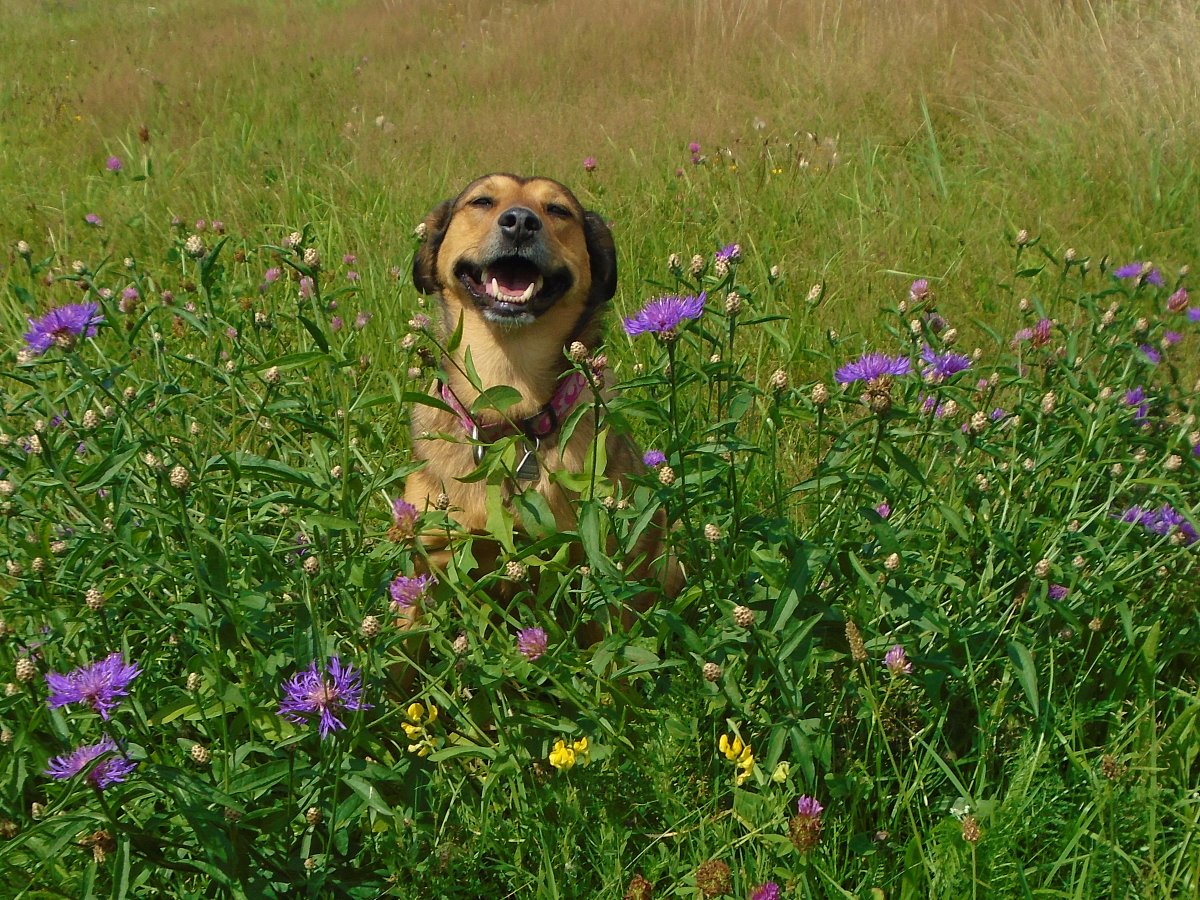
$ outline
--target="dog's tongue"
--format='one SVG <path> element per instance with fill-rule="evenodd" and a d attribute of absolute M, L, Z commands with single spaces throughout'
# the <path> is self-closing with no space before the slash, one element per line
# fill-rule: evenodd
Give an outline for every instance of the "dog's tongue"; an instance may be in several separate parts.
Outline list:
<path fill-rule="evenodd" d="M 537 268 L 531 264 L 518 260 L 502 260 L 488 268 L 485 277 L 486 282 L 494 281 L 500 292 L 511 297 L 522 297 L 536 284 L 539 274 Z"/>

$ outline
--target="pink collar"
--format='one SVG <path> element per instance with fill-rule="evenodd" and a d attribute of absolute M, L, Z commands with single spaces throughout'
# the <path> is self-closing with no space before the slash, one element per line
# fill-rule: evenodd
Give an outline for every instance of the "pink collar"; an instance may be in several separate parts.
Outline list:
<path fill-rule="evenodd" d="M 574 371 L 560 381 L 554 395 L 539 411 L 530 416 L 515 422 L 505 419 L 493 424 L 480 425 L 455 394 L 448 384 L 439 380 L 438 384 L 440 396 L 454 411 L 467 434 L 482 443 L 493 443 L 497 440 L 508 435 L 523 434 L 531 440 L 539 441 L 556 432 L 562 420 L 577 402 L 587 384 L 587 380 L 581 372 Z"/>

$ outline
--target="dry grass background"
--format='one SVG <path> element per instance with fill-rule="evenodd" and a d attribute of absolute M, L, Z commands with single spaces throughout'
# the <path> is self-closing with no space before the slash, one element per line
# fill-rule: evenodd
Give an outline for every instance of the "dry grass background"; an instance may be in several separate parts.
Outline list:
<path fill-rule="evenodd" d="M 1029 228 L 1055 250 L 1150 256 L 1170 266 L 1195 256 L 1197 107 L 1200 73 L 1188 50 L 1200 36 L 1200 11 L 1184 2 L 1047 2 L 1043 0 L 722 2 L 396 2 L 122 2 L 8 0 L 0 14 L 9 49 L 0 65 L 3 81 L 0 234 L 64 246 L 80 238 L 85 211 L 134 226 L 149 250 L 169 215 L 218 217 L 245 233 L 312 220 L 332 250 L 352 249 L 380 264 L 363 263 L 365 285 L 382 293 L 387 266 L 408 260 L 410 227 L 429 205 L 481 170 L 545 173 L 571 183 L 616 222 L 625 264 L 623 287 L 636 296 L 672 249 L 687 253 L 735 239 L 753 248 L 763 268 L 778 263 L 791 278 L 795 304 L 815 279 L 830 284 L 827 324 L 852 325 L 862 297 L 894 296 L 904 278 L 920 273 L 944 284 L 943 301 L 997 313 L 993 276 L 1017 227 Z M 102 162 L 111 153 L 136 161 L 141 124 L 150 128 L 155 176 L 133 190 L 106 176 Z M 794 166 L 808 132 L 836 141 L 839 166 L 829 173 Z M 715 162 L 718 147 L 733 149 L 739 170 L 694 171 L 685 148 L 696 139 Z M 597 156 L 599 170 L 585 178 L 580 160 Z"/>

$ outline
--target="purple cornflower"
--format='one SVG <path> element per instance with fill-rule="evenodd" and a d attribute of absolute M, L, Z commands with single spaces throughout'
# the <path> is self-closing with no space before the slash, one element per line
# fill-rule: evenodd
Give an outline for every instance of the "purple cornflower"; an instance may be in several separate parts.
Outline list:
<path fill-rule="evenodd" d="M 1180 513 L 1167 503 L 1156 509 L 1131 506 L 1119 516 L 1123 522 L 1140 525 L 1149 532 L 1162 536 L 1168 535 L 1174 528 L 1178 528 L 1188 545 L 1194 543 L 1200 538 L 1194 526 Z"/>
<path fill-rule="evenodd" d="M 597 159 L 593 156 L 588 156 L 583 159 L 582 164 L 584 170 L 589 173 L 594 171 L 597 167 Z"/>
<path fill-rule="evenodd" d="M 103 220 L 98 214 L 90 213 L 84 216 L 85 223 L 93 227 L 98 228 L 103 227 Z"/>
<path fill-rule="evenodd" d="M 1066 586 L 1059 584 L 1051 584 L 1048 589 L 1048 596 L 1051 601 L 1060 601 L 1064 599 L 1069 592 Z"/>
<path fill-rule="evenodd" d="M 908 375 L 911 369 L 911 362 L 907 357 L 901 356 L 891 357 L 879 352 L 869 352 L 863 354 L 858 360 L 844 365 L 838 369 L 835 375 L 836 381 L 843 385 L 858 381 L 869 381 L 886 375 L 895 376 Z"/>
<path fill-rule="evenodd" d="M 970 368 L 972 359 L 968 356 L 950 351 L 937 352 L 925 344 L 921 354 L 922 358 L 928 365 L 924 373 L 925 379 L 940 381 Z"/>
<path fill-rule="evenodd" d="M 943 316 L 936 312 L 929 312 L 924 317 L 925 324 L 933 334 L 939 334 L 947 328 L 948 323 Z"/>
<path fill-rule="evenodd" d="M 121 783 L 138 765 L 122 755 L 117 745 L 111 737 L 106 736 L 96 744 L 80 746 L 71 753 L 52 758 L 44 773 L 58 780 L 68 780 L 87 771 L 86 780 L 99 791 L 114 783 Z"/>
<path fill-rule="evenodd" d="M 1200 323 L 1200 307 L 1189 307 L 1186 313 L 1189 323 Z"/>
<path fill-rule="evenodd" d="M 1155 286 L 1161 286 L 1165 283 L 1159 270 L 1154 268 L 1147 263 L 1135 261 L 1113 270 L 1113 275 L 1119 279 L 1137 278 Z"/>
<path fill-rule="evenodd" d="M 389 589 L 392 601 L 399 609 L 404 610 L 410 609 L 421 599 L 426 596 L 428 592 L 437 581 L 430 575 L 409 576 L 399 575 L 392 582 Z"/>
<path fill-rule="evenodd" d="M 349 282 L 355 283 L 360 280 L 360 276 L 358 272 L 354 270 L 351 270 L 346 272 L 346 277 Z"/>
<path fill-rule="evenodd" d="M 344 324 L 342 317 L 334 315 L 330 321 L 330 327 L 331 331 L 336 332 L 340 331 L 343 328 Z"/>
<path fill-rule="evenodd" d="M 909 292 L 911 301 L 919 303 L 929 298 L 930 290 L 928 280 L 921 278 L 913 281 L 910 286 Z"/>
<path fill-rule="evenodd" d="M 273 283 L 279 279 L 282 275 L 282 269 L 278 267 L 271 267 L 264 272 L 263 279 L 264 283 L 269 284 Z"/>
<path fill-rule="evenodd" d="M 1148 344 L 1139 344 L 1139 349 L 1147 361 L 1153 365 L 1157 365 L 1161 360 L 1161 353 L 1155 348 Z"/>
<path fill-rule="evenodd" d="M 695 155 L 699 154 L 701 150 L 701 146 L 697 141 L 693 141 L 688 144 L 688 150 L 690 154 Z"/>
<path fill-rule="evenodd" d="M 1185 287 L 1181 287 L 1171 294 L 1167 301 L 1167 310 L 1172 313 L 1178 313 L 1183 311 L 1187 308 L 1189 299 L 1189 293 Z"/>
<path fill-rule="evenodd" d="M 751 895 L 750 900 L 779 900 L 781 890 L 779 885 L 772 881 L 768 881 L 755 889 Z"/>
<path fill-rule="evenodd" d="M 121 159 L 117 156 L 113 155 L 106 160 L 106 167 L 109 172 L 118 173 L 123 169 L 123 164 Z"/>
<path fill-rule="evenodd" d="M 53 308 L 39 319 L 29 318 L 30 330 L 23 335 L 30 351 L 40 356 L 55 345 L 65 349 L 73 349 L 79 336 L 92 337 L 96 334 L 96 326 L 104 321 L 96 302 L 88 302 L 79 304 L 68 304 Z"/>
<path fill-rule="evenodd" d="M 534 661 L 545 653 L 548 645 L 548 639 L 545 630 L 538 626 L 519 630 L 517 636 L 517 646 L 519 651 L 527 660 Z"/>
<path fill-rule="evenodd" d="M 643 456 L 643 462 L 647 467 L 656 468 L 666 462 L 665 454 L 661 451 L 656 449 L 652 449 L 645 452 Z"/>
<path fill-rule="evenodd" d="M 343 255 L 343 263 L 348 266 L 356 265 L 357 260 L 357 255 L 350 253 L 348 253 Z"/>
<path fill-rule="evenodd" d="M 877 506 L 875 510 L 881 518 L 886 519 L 891 515 L 891 507 L 885 500 Z"/>
<path fill-rule="evenodd" d="M 56 708 L 72 703 L 87 703 L 100 714 L 102 719 L 109 720 L 110 712 L 118 706 L 121 698 L 127 696 L 129 684 L 141 672 L 136 663 L 126 664 L 121 653 L 115 652 L 104 659 L 76 669 L 64 675 L 52 672 L 46 675 L 46 680 L 52 692 L 48 700 L 50 708 Z"/>
<path fill-rule="evenodd" d="M 356 317 L 354 323 L 355 329 L 362 331 L 367 326 L 373 317 L 373 314 L 365 310 L 359 312 Z"/>
<path fill-rule="evenodd" d="M 309 548 L 311 543 L 307 535 L 302 532 L 297 532 L 294 538 L 294 548 L 289 552 L 289 556 L 295 561 L 301 560 L 308 556 L 310 551 Z"/>
<path fill-rule="evenodd" d="M 278 714 L 296 724 L 303 724 L 310 716 L 319 715 L 319 734 L 324 738 L 332 731 L 347 727 L 335 714 L 344 709 L 357 711 L 371 708 L 362 701 L 363 685 L 362 674 L 350 666 L 342 666 L 339 657 L 334 656 L 323 673 L 317 660 L 307 669 L 294 676 L 282 686 L 285 696 L 278 709 Z"/>
<path fill-rule="evenodd" d="M 903 675 L 911 674 L 912 670 L 912 663 L 908 658 L 903 647 L 897 644 L 890 648 L 885 655 L 884 660 L 884 665 L 894 678 Z"/>
<path fill-rule="evenodd" d="M 702 292 L 698 295 L 667 295 L 652 299 L 645 304 L 642 309 L 632 316 L 624 319 L 624 329 L 628 335 L 633 336 L 643 333 L 651 333 L 665 341 L 674 340 L 677 330 L 684 321 L 696 319 L 703 313 L 706 300 L 706 292 Z"/>
<path fill-rule="evenodd" d="M 740 260 L 741 256 L 741 249 L 739 244 L 735 243 L 730 243 L 719 249 L 714 255 L 714 259 L 719 262 L 723 262 L 727 263 Z"/>
<path fill-rule="evenodd" d="M 1149 408 L 1149 403 L 1144 389 L 1142 385 L 1141 385 L 1127 391 L 1125 395 L 1124 401 L 1126 405 L 1135 408 L 1134 420 L 1140 423 L 1145 422 L 1148 416 Z"/>
<path fill-rule="evenodd" d="M 1180 332 L 1172 330 L 1164 330 L 1162 337 L 1162 342 L 1163 346 L 1168 347 L 1173 346 L 1181 341 L 1183 336 Z"/>

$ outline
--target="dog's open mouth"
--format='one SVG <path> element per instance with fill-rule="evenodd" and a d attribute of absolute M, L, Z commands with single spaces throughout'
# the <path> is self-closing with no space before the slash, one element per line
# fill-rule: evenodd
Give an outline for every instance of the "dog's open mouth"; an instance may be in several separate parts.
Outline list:
<path fill-rule="evenodd" d="M 570 288 L 573 278 L 566 270 L 544 274 L 539 266 L 530 260 L 519 256 L 502 256 L 482 266 L 463 260 L 457 267 L 457 276 L 488 319 L 500 321 L 510 321 L 517 324 L 530 321 L 542 313 Z"/>

